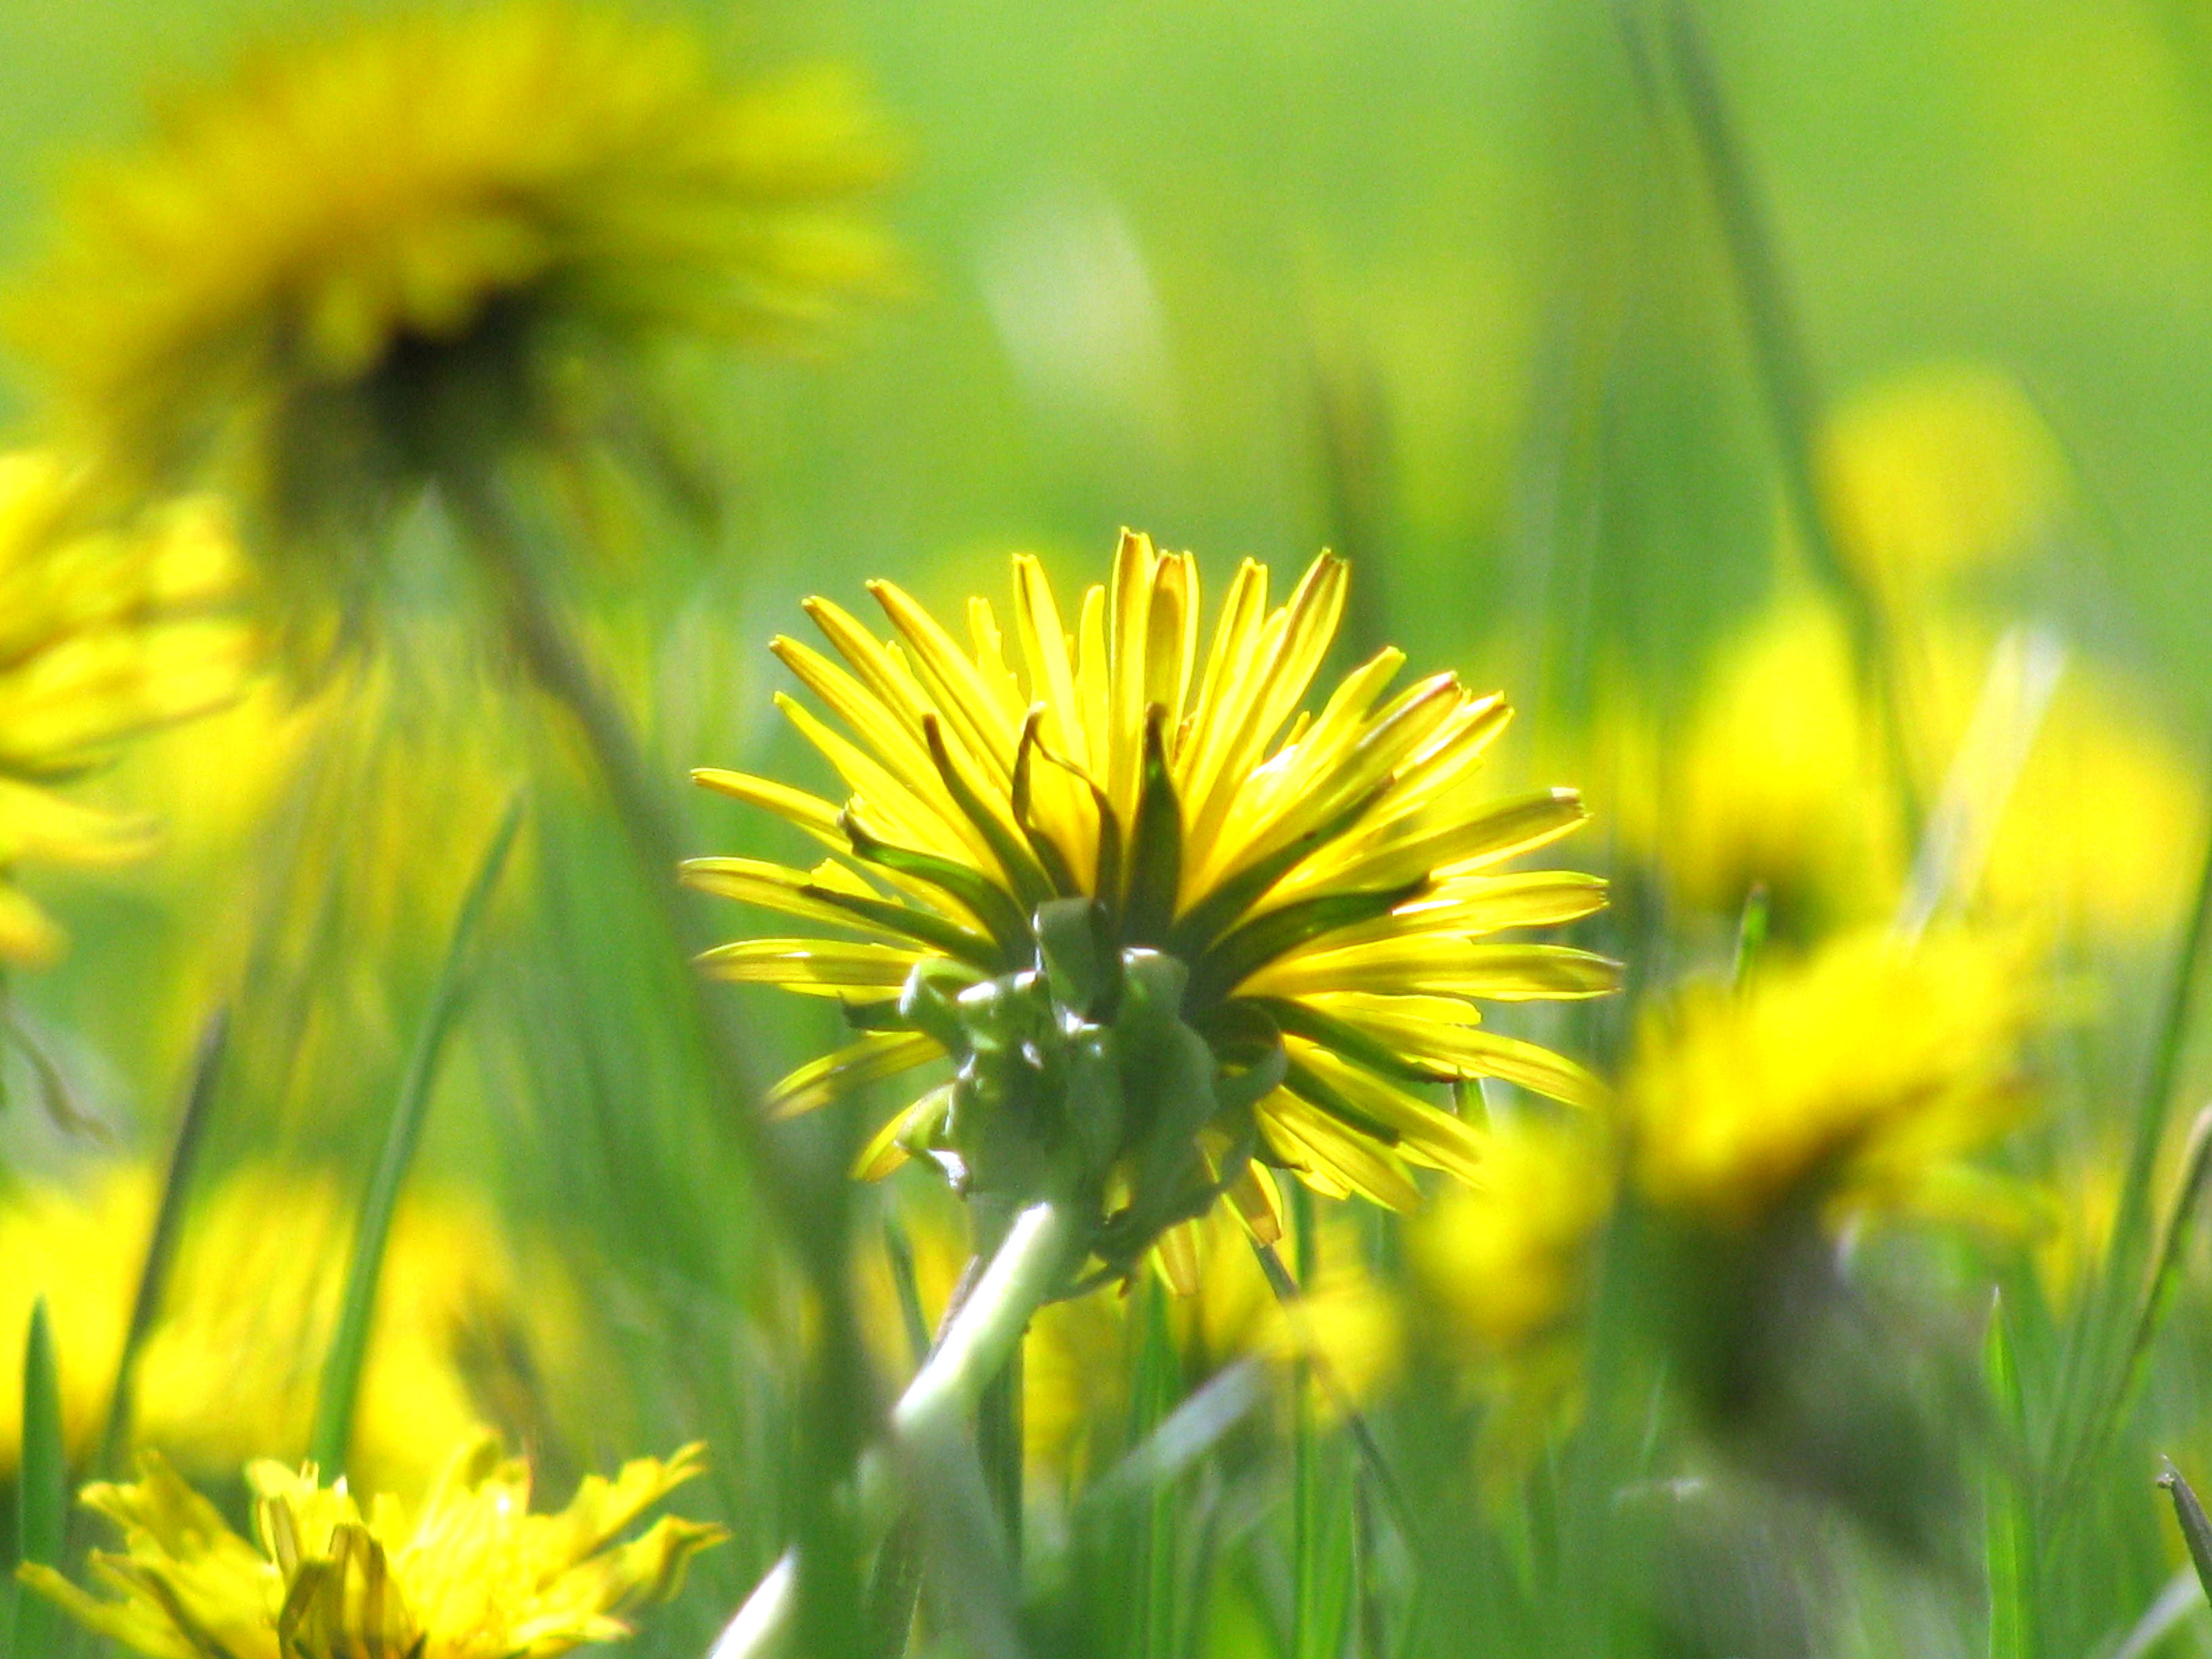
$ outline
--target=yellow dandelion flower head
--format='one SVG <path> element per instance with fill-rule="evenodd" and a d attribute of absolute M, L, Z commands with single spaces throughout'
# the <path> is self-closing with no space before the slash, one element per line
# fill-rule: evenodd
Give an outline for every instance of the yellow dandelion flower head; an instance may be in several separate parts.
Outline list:
<path fill-rule="evenodd" d="M 1910 944 L 1875 931 L 1838 937 L 1802 962 L 1760 971 L 1744 988 L 1692 987 L 1643 1031 L 1628 1091 L 1636 1180 L 1658 1206 L 1726 1227 L 1749 1227 L 1788 1206 L 1829 1201 L 1859 1207 L 1907 1207 L 1939 1189 L 1960 1158 L 2011 1123 L 2021 1105 L 2021 1047 L 2051 1000 L 2036 975 L 2033 953 L 2016 938 L 1957 928 Z"/>
<path fill-rule="evenodd" d="M 886 148 L 864 102 L 843 78 L 823 74 L 735 92 L 719 84 L 700 42 L 672 22 L 647 23 L 588 0 L 508 0 L 477 9 L 422 9 L 344 26 L 328 39 L 251 58 L 223 82 L 173 100 L 140 150 L 86 167 L 64 199 L 56 247 L 14 298 L 16 343 L 48 379 L 63 413 L 127 484 L 204 475 L 211 463 L 241 499 L 294 529 L 333 510 L 373 511 L 412 476 L 511 441 L 553 437 L 591 401 L 563 394 L 579 367 L 611 372 L 635 362 L 639 345 L 672 333 L 750 337 L 818 321 L 884 274 L 885 252 L 848 205 L 886 172 Z"/>
<path fill-rule="evenodd" d="M 56 787 L 105 762 L 125 739 L 215 708 L 237 695 L 250 672 L 252 637 L 230 609 L 238 592 L 240 570 L 225 514 L 205 500 L 169 504 L 126 527 L 87 528 L 82 474 L 52 453 L 0 454 L 0 966 L 48 960 L 63 944 L 58 928 L 11 879 L 20 865 L 101 866 L 138 855 L 151 847 L 151 823 L 64 797 Z"/>
<path fill-rule="evenodd" d="M 325 1487 L 312 1466 L 296 1472 L 265 1461 L 246 1468 L 255 1502 L 254 1541 L 247 1542 L 156 1455 L 143 1457 L 139 1481 L 87 1486 L 82 1501 L 124 1532 L 122 1553 L 93 1552 L 90 1571 L 112 1598 L 88 1594 L 47 1567 L 22 1568 L 24 1579 L 87 1626 L 153 1659 L 541 1659 L 632 1634 L 628 1614 L 675 1593 L 690 1557 L 723 1538 L 720 1528 L 665 1516 L 629 1541 L 617 1541 L 652 1504 L 702 1471 L 702 1448 L 687 1446 L 668 1460 L 634 1459 L 612 1479 L 588 1476 L 564 1511 L 532 1514 L 528 1466 L 504 1457 L 495 1438 L 479 1437 L 454 1456 L 411 1522 L 399 1501 L 381 1494 L 363 1510 L 340 1481 Z"/>
<path fill-rule="evenodd" d="M 1895 599 L 1956 573 L 2021 556 L 2051 522 L 2063 499 L 2064 469 L 2057 442 L 2017 381 L 1984 365 L 1951 363 L 1926 366 L 1863 391 L 1842 405 L 1822 434 L 1818 458 L 1825 504 L 1839 549 L 1878 589 Z"/>
<path fill-rule="evenodd" d="M 1903 838 L 1895 811 L 1896 787 L 1874 706 L 1862 695 L 1847 633 L 1833 611 L 1809 601 L 1778 605 L 1721 649 L 1677 744 L 1647 745 L 1656 764 L 1644 783 L 1648 799 L 1665 802 L 1664 811 L 1632 820 L 1641 852 L 1657 864 L 1669 891 L 1686 906 L 1734 916 L 1755 884 L 1765 887 L 1784 924 L 1807 932 L 1829 921 L 1866 921 L 1887 907 L 1904 871 Z"/>
<path fill-rule="evenodd" d="M 1073 1196 L 1098 1216 L 1093 1245 L 1111 1266 L 1226 1194 L 1247 1215 L 1270 1215 L 1273 1193 L 1255 1164 L 1288 1169 L 1322 1193 L 1407 1206 L 1418 1196 L 1408 1163 L 1466 1174 L 1480 1153 L 1469 1126 L 1417 1092 L 1422 1086 L 1494 1076 L 1576 1103 L 1601 1093 L 1588 1071 L 1549 1050 L 1486 1029 L 1477 1002 L 1594 997 L 1616 984 L 1616 965 L 1582 949 L 1498 939 L 1507 930 L 1571 921 L 1602 906 L 1603 883 L 1574 872 L 1505 872 L 1505 861 L 1571 832 L 1586 816 L 1571 790 L 1486 800 L 1475 769 L 1509 717 L 1505 703 L 1442 673 L 1393 691 L 1403 653 L 1387 648 L 1346 677 L 1316 713 L 1301 708 L 1340 620 L 1348 571 L 1326 554 L 1271 608 L 1265 567 L 1244 562 L 1202 647 L 1196 563 L 1125 532 L 1108 582 L 1088 590 L 1068 629 L 1037 561 L 1015 557 L 1011 642 L 988 600 L 970 600 L 966 647 L 899 587 L 872 584 L 896 635 L 885 641 L 826 599 L 806 605 L 842 663 L 787 637 L 775 653 L 847 728 L 843 733 L 792 698 L 781 706 L 852 792 L 842 805 L 765 778 L 706 770 L 700 781 L 788 819 L 834 854 L 811 872 L 740 857 L 693 860 L 685 876 L 702 890 L 844 930 L 856 938 L 750 938 L 707 953 L 709 973 L 842 1001 L 860 1036 L 778 1084 L 774 1104 L 793 1112 L 949 1054 L 958 1073 L 885 1124 L 859 1160 L 871 1177 L 925 1152 L 965 1191 L 999 1197 Z"/>

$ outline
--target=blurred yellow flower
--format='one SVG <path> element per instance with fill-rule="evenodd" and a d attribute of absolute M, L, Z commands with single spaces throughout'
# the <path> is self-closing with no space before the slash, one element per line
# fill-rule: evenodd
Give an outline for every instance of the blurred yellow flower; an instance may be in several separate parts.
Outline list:
<path fill-rule="evenodd" d="M 2050 1004 L 2033 954 L 2016 938 L 1949 930 L 1912 944 L 1873 930 L 1833 939 L 1802 963 L 1765 964 L 1745 987 L 1692 986 L 1642 1030 L 1626 1093 L 1636 1182 L 1655 1206 L 1725 1228 L 1750 1228 L 1788 1206 L 1908 1206 L 1930 1194 L 1943 1202 L 1946 1177 L 1960 1158 L 2012 1122 L 2021 1103 L 2021 1046 Z"/>
<path fill-rule="evenodd" d="M 1810 929 L 1838 920 L 1865 920 L 1896 890 L 1905 862 L 1893 779 L 1875 708 L 1861 698 L 1849 636 L 1831 610 L 1808 601 L 1784 602 L 1721 652 L 1711 666 L 1682 741 L 1654 748 L 1659 764 L 1631 787 L 1643 799 L 1632 819 L 1638 849 L 1656 860 L 1679 901 L 1733 915 L 1755 883 L 1769 889 L 1778 913 Z"/>
<path fill-rule="evenodd" d="M 700 1446 L 685 1447 L 667 1461 L 634 1459 L 612 1480 L 588 1476 L 564 1511 L 532 1514 L 530 1470 L 488 1436 L 471 1439 L 452 1458 L 411 1522 L 398 1498 L 380 1494 L 362 1510 L 342 1481 L 325 1488 L 312 1465 L 296 1473 L 270 1461 L 248 1465 L 256 1535 L 249 1544 L 155 1455 L 144 1458 L 138 1482 L 88 1486 L 82 1500 L 124 1531 L 122 1553 L 92 1552 L 90 1571 L 118 1600 L 91 1595 L 45 1566 L 24 1567 L 23 1579 L 91 1628 L 152 1659 L 541 1659 L 633 1634 L 629 1614 L 673 1595 L 690 1557 L 725 1536 L 720 1528 L 665 1516 L 628 1542 L 615 1541 L 653 1504 L 702 1470 Z"/>
<path fill-rule="evenodd" d="M 227 1470 L 270 1444 L 303 1445 L 342 1288 L 350 1233 L 351 1199 L 327 1176 L 251 1166 L 221 1182 L 189 1214 L 161 1316 L 138 1358 L 133 1438 L 195 1470 Z M 350 1464 L 366 1480 L 413 1492 L 435 1471 L 430 1462 L 494 1409 L 514 1405 L 516 1355 L 536 1388 L 573 1370 L 576 1339 L 561 1275 L 539 1262 L 526 1284 L 495 1219 L 477 1200 L 433 1191 L 402 1202 L 386 1260 Z M 103 1425 L 158 1194 L 156 1172 L 138 1165 L 113 1168 L 82 1190 L 23 1183 L 0 1200 L 0 1259 L 15 1265 L 0 1285 L 0 1341 L 18 1345 L 35 1297 L 46 1295 L 56 1332 L 66 1438 L 78 1454 L 88 1453 Z M 21 1368 L 0 1366 L 0 1472 L 14 1468 L 19 1451 Z"/>
<path fill-rule="evenodd" d="M 1825 507 L 1838 547 L 1878 592 L 1895 602 L 1962 570 L 2021 556 L 2054 519 L 2063 500 L 2064 467 L 2057 443 L 2016 380 L 1987 367 L 1960 362 L 1925 366 L 1862 391 L 1840 405 L 1822 433 L 1818 459 Z"/>
<path fill-rule="evenodd" d="M 22 864 L 98 866 L 140 855 L 152 845 L 152 823 L 65 798 L 55 787 L 104 762 L 124 739 L 213 709 L 238 694 L 252 662 L 252 637 L 227 608 L 238 592 L 240 570 L 226 516 L 210 501 L 177 502 L 149 514 L 131 528 L 87 529 L 79 475 L 50 453 L 0 454 L 0 966 L 47 961 L 62 947 L 60 929 L 13 881 Z"/>
<path fill-rule="evenodd" d="M 1445 1194 L 1418 1223 L 1411 1238 L 1411 1258 L 1425 1288 L 1449 1318 L 1448 1336 L 1480 1361 L 1510 1359 L 1571 1326 L 1589 1290 L 1597 1237 L 1612 1205 L 1613 1182 L 1611 1156 L 1589 1127 L 1525 1116 L 1501 1123 L 1486 1135 L 1486 1155 L 1480 1182 Z"/>
<path fill-rule="evenodd" d="M 1898 769 L 1874 704 L 1862 695 L 1846 631 L 1832 609 L 1802 596 L 1777 604 L 1717 653 L 1679 737 L 1669 738 L 1633 696 L 1613 697 L 1592 738 L 1592 771 L 1615 780 L 1606 803 L 1625 850 L 1657 874 L 1671 900 L 1687 909 L 1733 917 L 1756 882 L 1770 892 L 1778 921 L 1793 939 L 1814 938 L 1830 927 L 1871 923 L 1893 912 L 1911 856 L 1902 830 Z M 2081 926 L 2101 939 L 2155 941 L 2177 920 L 2203 851 L 2206 790 L 2154 711 L 2095 663 L 2067 658 L 2045 708 L 1997 710 L 2025 743 L 2015 769 L 1964 778 L 1986 836 L 1947 902 L 2048 927 Z M 1978 721 L 2001 640 L 1993 629 L 1933 609 L 1896 619 L 1912 785 L 1923 807 L 1939 799 Z"/>
<path fill-rule="evenodd" d="M 64 426 L 128 495 L 192 480 L 216 480 L 246 503 L 278 557 L 339 549 L 427 473 L 477 464 L 517 445 L 559 451 L 597 419 L 632 416 L 625 390 L 647 346 L 672 336 L 756 337 L 817 322 L 885 273 L 885 247 L 844 208 L 886 173 L 886 148 L 862 102 L 842 79 L 822 76 L 738 93 L 719 87 L 700 44 L 677 23 L 644 21 L 586 0 L 507 0 L 346 23 L 323 41 L 251 58 L 223 82 L 169 104 L 143 150 L 85 167 L 65 198 L 57 246 L 14 299 L 14 336 L 48 381 Z"/>
<path fill-rule="evenodd" d="M 285 1040 L 240 1047 L 231 1060 L 248 1083 L 245 1097 L 298 1117 L 349 1112 L 362 1086 L 377 1087 L 407 1037 L 410 988 L 420 987 L 446 946 L 465 890 L 525 775 L 556 779 L 562 757 L 532 745 L 528 714 L 474 672 L 461 627 L 446 620 L 408 623 L 386 649 L 338 663 L 308 695 L 275 678 L 215 718 L 133 750 L 119 779 L 135 796 L 161 800 L 172 854 L 149 875 L 155 895 L 183 919 L 173 933 L 178 954 L 152 990 L 173 1050 L 183 1052 L 212 1000 L 234 1001 L 243 1029 L 282 1029 Z M 525 834 L 500 899 L 503 916 L 528 890 L 534 842 Z"/>
<path fill-rule="evenodd" d="M 1586 816 L 1571 790 L 1486 801 L 1476 773 L 1510 710 L 1443 672 L 1390 694 L 1404 654 L 1387 647 L 1346 677 L 1317 715 L 1298 712 L 1342 617 L 1347 567 L 1324 555 L 1272 611 L 1265 567 L 1244 562 L 1202 652 L 1196 562 L 1125 532 L 1108 584 L 1088 589 L 1071 635 L 1035 558 L 1014 560 L 1014 625 L 1026 678 L 1016 673 L 989 603 L 969 601 L 972 655 L 899 587 L 872 584 L 900 638 L 885 643 L 825 599 L 806 606 L 850 670 L 788 638 L 775 650 L 860 742 L 786 698 L 781 706 L 854 792 L 844 805 L 744 774 L 703 770 L 699 781 L 784 817 L 840 854 L 809 871 L 739 857 L 691 860 L 685 878 L 702 890 L 860 934 L 862 939 L 750 938 L 706 953 L 708 973 L 841 1001 L 865 1035 L 779 1082 L 772 1103 L 793 1113 L 957 1051 L 961 1078 L 893 1116 L 861 1155 L 860 1172 L 879 1176 L 917 1151 L 940 1158 L 962 1186 L 1008 1198 L 1024 1182 L 1061 1183 L 1099 1218 L 1091 1241 L 1103 1260 L 1121 1261 L 1224 1194 L 1272 1226 L 1273 1186 L 1252 1158 L 1293 1171 L 1317 1191 L 1405 1207 L 1418 1198 L 1408 1162 L 1465 1175 L 1480 1153 L 1471 1129 L 1413 1088 L 1486 1075 L 1584 1103 L 1601 1093 L 1587 1071 L 1547 1049 L 1485 1030 L 1475 1001 L 1581 999 L 1612 990 L 1617 965 L 1583 950 L 1497 939 L 1500 932 L 1575 921 L 1602 907 L 1604 883 L 1573 872 L 1505 872 L 1505 861 L 1572 831 Z M 1151 1094 L 1170 1073 L 1184 1079 L 1171 1107 Z M 1118 1020 L 1152 1019 L 1125 1049 Z"/>

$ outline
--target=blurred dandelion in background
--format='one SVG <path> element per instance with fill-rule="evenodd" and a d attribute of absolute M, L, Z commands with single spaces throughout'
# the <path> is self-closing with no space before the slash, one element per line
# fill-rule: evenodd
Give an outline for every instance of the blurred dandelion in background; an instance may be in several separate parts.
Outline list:
<path fill-rule="evenodd" d="M 240 694 L 254 664 L 254 636 L 235 611 L 241 572 L 226 514 L 204 499 L 154 508 L 125 527 L 96 527 L 87 522 L 82 473 L 55 454 L 21 453 L 0 458 L 0 963 L 33 964 L 49 960 L 63 947 L 61 930 L 15 882 L 21 865 L 102 866 L 140 857 L 153 847 L 157 826 L 144 816 L 112 812 L 62 793 L 65 785 L 112 760 L 125 741 L 220 708 Z"/>
<path fill-rule="evenodd" d="M 132 1443 L 157 1450 L 191 1474 L 224 1476 L 272 1444 L 304 1443 L 318 1376 L 335 1324 L 351 1220 L 344 1189 L 325 1173 L 251 1165 L 225 1176 L 194 1210 L 160 1313 L 137 1357 L 127 1417 Z M 362 1483 L 412 1495 L 424 1489 L 450 1446 L 486 1419 L 544 1440 L 548 1431 L 546 1388 L 576 1389 L 579 1311 L 541 1244 L 524 1258 L 480 1196 L 464 1191 L 423 1191 L 410 1199 L 397 1218 L 349 1466 Z M 116 1165 L 76 1183 L 27 1179 L 0 1202 L 0 1245 L 9 1261 L 28 1265 L 0 1291 L 0 1320 L 20 1329 L 40 1296 L 54 1310 L 66 1440 L 81 1457 L 94 1455 L 118 1376 L 133 1294 L 153 1231 L 159 1173 L 140 1165 Z M 0 1380 L 0 1470 L 19 1468 L 21 1378 L 13 1370 Z"/>
<path fill-rule="evenodd" d="M 52 392 L 55 430 L 94 459 L 98 483 L 120 502 L 183 484 L 222 489 L 242 506 L 256 552 L 289 611 L 372 592 L 375 551 L 393 514 L 425 481 L 474 474 L 517 452 L 571 465 L 612 424 L 640 416 L 645 356 L 672 337 L 762 340 L 806 331 L 886 278 L 886 246 L 846 205 L 885 175 L 885 139 L 851 84 L 829 76 L 732 92 L 715 83 L 699 44 L 680 27 L 568 0 L 512 0 L 499 6 L 343 23 L 322 40 L 248 59 L 222 84 L 174 100 L 141 151 L 85 166 L 67 192 L 52 255 L 15 294 L 16 337 Z"/>

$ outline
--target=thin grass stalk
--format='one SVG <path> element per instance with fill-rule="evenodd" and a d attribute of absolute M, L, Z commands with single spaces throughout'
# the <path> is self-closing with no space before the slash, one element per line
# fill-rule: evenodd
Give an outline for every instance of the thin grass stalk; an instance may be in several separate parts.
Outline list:
<path fill-rule="evenodd" d="M 728 1012 L 695 979 L 693 1008 L 716 1076 L 727 1095 L 756 1198 L 796 1264 L 820 1319 L 820 1334 L 802 1389 L 799 1526 L 814 1534 L 797 1579 L 796 1600 L 808 1645 L 842 1652 L 862 1641 L 863 1604 L 852 1529 L 830 1489 L 848 1476 L 866 1437 L 874 1397 L 844 1266 L 844 1210 L 836 1188 L 841 1172 L 811 1167 L 774 1136 L 758 1103 L 743 1039 Z M 510 644 L 539 690 L 564 712 L 582 737 L 676 948 L 695 954 L 713 941 L 704 919 L 674 878 L 684 851 L 675 814 L 619 708 L 593 671 L 543 580 L 521 515 L 499 482 L 464 465 L 443 481 L 447 512 L 501 592 Z"/>
<path fill-rule="evenodd" d="M 1175 1518 L 1171 1478 L 1154 1478 L 1146 1506 L 1139 1652 L 1147 1659 L 1168 1659 L 1172 1653 L 1176 1589 Z M 1139 1315 L 1143 1323 L 1136 1381 L 1134 1439 L 1139 1443 L 1154 1433 L 1173 1408 L 1178 1366 L 1168 1312 L 1170 1292 L 1156 1274 L 1146 1278 Z"/>
<path fill-rule="evenodd" d="M 1667 51 L 1714 205 L 1742 311 L 1746 336 L 1771 423 L 1784 495 L 1816 576 L 1843 608 L 1863 683 L 1875 695 L 1909 845 L 1918 842 L 1921 815 L 1903 687 L 1889 628 L 1877 598 L 1854 571 L 1836 542 L 1820 490 L 1816 458 L 1822 403 L 1761 194 L 1733 125 L 1703 34 L 1691 6 L 1678 0 L 1667 15 Z"/>
<path fill-rule="evenodd" d="M 130 1434 L 137 1361 L 159 1316 L 188 1207 L 204 1135 L 218 1089 L 228 1043 L 231 1012 L 224 1006 L 215 1011 L 204 1024 L 195 1052 L 191 1075 L 135 1293 L 94 1468 L 105 1477 L 118 1474 Z"/>
<path fill-rule="evenodd" d="M 1985 1480 L 1984 1556 L 1989 1603 L 1988 1659 L 2036 1659 L 2042 1650 L 2036 1623 L 2035 1554 L 2023 1484 L 2026 1428 L 2024 1398 L 2002 1298 L 1993 1298 L 1984 1348 L 1984 1377 L 2003 1444 Z"/>
<path fill-rule="evenodd" d="M 35 1300 L 27 1327 L 22 1359 L 22 1412 L 18 1494 L 19 1553 L 21 1560 L 60 1569 L 66 1545 L 69 1486 L 58 1363 L 46 1301 L 42 1295 Z M 56 1651 L 58 1608 L 19 1583 L 15 1589 L 12 1659 L 49 1659 Z"/>
<path fill-rule="evenodd" d="M 381 1153 L 358 1216 L 343 1299 L 323 1370 L 310 1445 L 310 1459 L 333 1474 L 343 1470 L 367 1356 L 383 1264 L 398 1204 L 422 1133 L 441 1059 L 465 997 L 468 966 L 476 939 L 520 825 L 523 804 L 520 797 L 511 802 L 491 840 L 464 896 L 390 1119 Z"/>
<path fill-rule="evenodd" d="M 1283 1262 L 1276 1246 L 1254 1241 L 1253 1249 L 1271 1290 L 1292 1326 L 1293 1336 L 1301 1349 L 1314 1356 L 1308 1363 L 1310 1377 L 1327 1394 L 1400 1534 L 1410 1546 L 1419 1543 L 1413 1512 L 1370 1425 L 1335 1371 L 1319 1353 L 1304 1311 L 1302 1287 Z M 1478 1123 L 1488 1121 L 1479 1091 L 1462 1082 L 1452 1085 L 1459 1115 Z"/>
<path fill-rule="evenodd" d="M 1320 1616 L 1321 1583 L 1320 1472 L 1311 1361 L 1301 1353 L 1291 1366 L 1293 1461 L 1292 1659 L 1325 1659 Z M 1293 1186 L 1291 1208 L 1297 1284 L 1301 1287 L 1312 1282 L 1317 1261 L 1314 1205 L 1310 1191 L 1302 1183 Z"/>
<path fill-rule="evenodd" d="M 2072 1322 L 2061 1358 L 2057 1401 L 2047 1444 L 2053 1478 L 2045 1493 L 2046 1519 L 2063 1514 L 2100 1434 L 2094 1406 L 2112 1397 L 2112 1384 L 2096 1376 L 2108 1362 L 2117 1364 L 2123 1376 L 2130 1362 L 2124 1352 L 2114 1358 L 2107 1352 L 2121 1340 L 2119 1322 L 2142 1306 L 2137 1296 L 2144 1268 L 2158 1153 L 2165 1136 L 2208 932 L 2212 933 L 2212 839 L 2209 837 L 2190 914 L 2168 976 L 2166 995 L 2135 1104 L 2129 1157 L 2115 1219 L 2103 1262 L 2100 1293 L 2085 1299 L 2082 1313 Z"/>
<path fill-rule="evenodd" d="M 2154 1257 L 2154 1265 L 2136 1302 L 2137 1312 L 2124 1361 L 2114 1379 L 2112 1396 L 2106 1409 L 2091 1413 L 2091 1420 L 2108 1436 L 2130 1413 L 2147 1376 L 2151 1350 L 2179 1279 L 2183 1254 L 2208 1188 L 2212 1186 L 2212 1107 L 2199 1112 L 2191 1128 L 2180 1180 Z"/>

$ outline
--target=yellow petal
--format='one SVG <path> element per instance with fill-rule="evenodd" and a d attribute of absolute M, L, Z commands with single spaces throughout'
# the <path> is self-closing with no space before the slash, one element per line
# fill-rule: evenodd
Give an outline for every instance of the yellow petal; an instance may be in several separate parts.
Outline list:
<path fill-rule="evenodd" d="M 902 1073 L 941 1055 L 944 1051 L 934 1040 L 915 1031 L 867 1032 L 854 1042 L 799 1066 L 778 1081 L 770 1090 L 765 1104 L 772 1115 L 783 1119 L 802 1114 L 862 1086 Z"/>
<path fill-rule="evenodd" d="M 777 938 L 744 940 L 709 949 L 696 958 L 700 966 L 713 977 L 735 982 L 769 984 L 805 994 L 834 995 L 849 992 L 873 992 L 882 996 L 896 995 L 916 963 L 934 953 L 878 944 L 837 940 Z"/>

